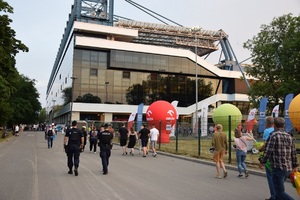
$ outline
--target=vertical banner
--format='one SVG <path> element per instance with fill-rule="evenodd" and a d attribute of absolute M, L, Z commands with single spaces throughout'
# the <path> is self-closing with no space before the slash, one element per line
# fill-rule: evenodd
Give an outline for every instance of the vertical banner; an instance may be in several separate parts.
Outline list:
<path fill-rule="evenodd" d="M 277 105 L 273 108 L 272 113 L 273 118 L 274 117 L 278 117 L 279 111 L 279 105 Z"/>
<path fill-rule="evenodd" d="M 177 110 L 178 101 L 175 100 L 171 102 L 171 106 L 172 104 L 174 108 L 175 109 L 177 114 L 176 118 L 176 122 L 177 122 L 177 120 L 179 116 L 179 114 Z M 173 128 L 171 128 L 170 136 L 175 136 L 176 123 L 171 127 Z"/>
<path fill-rule="evenodd" d="M 129 117 L 128 122 L 128 127 L 127 127 L 129 131 L 132 126 L 135 119 L 136 113 L 134 112 L 132 113 L 131 114 Z"/>
<path fill-rule="evenodd" d="M 208 129 L 207 125 L 208 127 L 208 121 L 207 116 L 208 106 L 206 106 L 202 108 L 201 115 L 201 136 L 207 136 Z"/>
<path fill-rule="evenodd" d="M 266 112 L 266 108 L 268 100 L 268 98 L 264 97 L 260 100 L 259 115 L 258 131 L 259 133 L 263 133 L 263 132 L 265 128 L 265 124 Z"/>
<path fill-rule="evenodd" d="M 294 95 L 292 94 L 288 94 L 285 98 L 284 113 L 285 122 L 285 126 L 284 128 L 286 132 L 290 132 L 292 130 L 292 126 L 293 127 L 291 122 L 290 119 L 288 111 L 289 107 L 290 104 L 293 99 Z"/>
<path fill-rule="evenodd" d="M 139 131 L 142 125 L 143 115 L 143 110 L 144 104 L 142 103 L 138 105 L 137 120 L 137 125 L 136 130 Z"/>

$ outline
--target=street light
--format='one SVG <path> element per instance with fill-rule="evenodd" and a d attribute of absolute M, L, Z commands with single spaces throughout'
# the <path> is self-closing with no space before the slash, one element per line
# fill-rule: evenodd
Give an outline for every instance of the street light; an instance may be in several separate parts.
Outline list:
<path fill-rule="evenodd" d="M 55 105 L 56 100 L 54 99 L 52 99 L 53 104 L 52 111 L 52 115 L 51 122 L 55 121 L 54 120 L 54 117 Z"/>
<path fill-rule="evenodd" d="M 203 29 L 200 27 L 194 27 L 189 30 L 193 33 L 194 33 L 195 45 L 195 71 L 196 69 L 195 76 L 195 81 L 196 95 L 195 99 L 196 103 L 196 113 L 195 111 L 196 117 L 196 122 L 195 127 L 198 138 L 198 155 L 200 155 L 200 137 L 198 123 L 198 71 L 197 56 L 198 58 L 197 51 L 198 42 L 197 37 L 197 32 L 198 32 Z"/>
<path fill-rule="evenodd" d="M 107 87 L 109 83 L 110 82 L 105 82 L 106 88 L 106 104 L 107 102 L 108 94 Z"/>
<path fill-rule="evenodd" d="M 78 78 L 74 76 L 69 78 L 73 79 L 72 80 L 72 91 L 71 102 L 70 115 L 70 119 L 69 123 L 70 125 L 72 120 L 73 106 L 74 93 L 74 89 L 75 79 L 76 79 Z"/>

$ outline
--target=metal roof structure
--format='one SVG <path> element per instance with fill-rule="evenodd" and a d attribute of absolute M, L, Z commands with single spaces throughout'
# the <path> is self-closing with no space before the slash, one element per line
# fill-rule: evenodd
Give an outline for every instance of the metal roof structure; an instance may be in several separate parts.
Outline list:
<path fill-rule="evenodd" d="M 119 27 L 125 28 L 134 29 L 138 30 L 138 37 L 131 42 L 137 43 L 154 45 L 186 49 L 188 49 L 194 52 L 195 50 L 195 46 L 197 46 L 197 53 L 199 56 L 203 56 L 215 51 L 219 49 L 214 43 L 221 40 L 228 35 L 223 30 L 215 31 L 205 30 L 201 29 L 197 30 L 192 30 L 192 28 L 159 24 L 152 23 L 142 22 L 131 20 L 120 20 L 114 23 L 114 26 Z"/>

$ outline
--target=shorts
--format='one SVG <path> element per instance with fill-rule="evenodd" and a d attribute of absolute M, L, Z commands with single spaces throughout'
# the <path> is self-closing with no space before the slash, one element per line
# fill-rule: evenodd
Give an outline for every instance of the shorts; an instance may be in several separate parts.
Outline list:
<path fill-rule="evenodd" d="M 148 141 L 148 139 L 141 139 L 142 148 L 143 147 L 147 147 Z"/>
<path fill-rule="evenodd" d="M 223 151 L 214 151 L 213 159 L 216 163 L 217 162 L 223 161 L 223 157 L 225 152 L 225 150 L 221 150 Z"/>
<path fill-rule="evenodd" d="M 151 140 L 151 146 L 152 148 L 156 148 L 157 141 Z"/>
<path fill-rule="evenodd" d="M 126 146 L 127 142 L 127 139 L 120 139 L 120 145 L 121 147 Z"/>

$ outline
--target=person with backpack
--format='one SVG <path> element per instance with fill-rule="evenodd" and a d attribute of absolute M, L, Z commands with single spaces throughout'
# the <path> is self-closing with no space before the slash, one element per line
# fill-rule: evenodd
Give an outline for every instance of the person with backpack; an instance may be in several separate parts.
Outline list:
<path fill-rule="evenodd" d="M 110 125 L 106 124 L 104 126 L 104 131 L 100 132 L 97 137 L 99 146 L 100 148 L 100 156 L 102 161 L 103 171 L 103 175 L 106 175 L 108 172 L 109 159 L 111 155 L 112 144 L 112 140 L 114 136 L 112 132 L 112 128 Z"/>
<path fill-rule="evenodd" d="M 73 174 L 73 165 L 75 168 L 74 170 L 75 176 L 78 176 L 79 159 L 80 153 L 80 148 L 83 148 L 84 141 L 84 137 L 83 134 L 80 129 L 77 128 L 77 121 L 73 121 L 72 124 L 72 128 L 68 129 L 64 138 L 64 147 L 67 154 L 68 160 L 67 164 L 69 169 L 68 174 Z"/>
<path fill-rule="evenodd" d="M 50 125 L 48 130 L 47 131 L 47 137 L 48 145 L 48 149 L 52 148 L 53 144 L 53 137 L 55 133 L 54 130 L 53 130 L 51 125 Z"/>
<path fill-rule="evenodd" d="M 89 132 L 89 136 L 87 137 L 89 137 L 90 147 L 90 152 L 92 152 L 92 149 L 94 153 L 96 153 L 97 145 L 97 138 L 98 132 L 96 128 L 96 126 L 93 126 L 92 130 Z"/>

